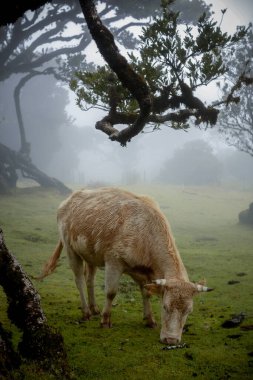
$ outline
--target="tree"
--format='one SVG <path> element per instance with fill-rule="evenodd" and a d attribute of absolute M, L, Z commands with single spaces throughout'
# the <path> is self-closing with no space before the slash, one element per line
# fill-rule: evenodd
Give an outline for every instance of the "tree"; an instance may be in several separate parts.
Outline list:
<path fill-rule="evenodd" d="M 59 179 L 64 182 L 70 183 L 74 181 L 71 178 L 71 173 L 78 163 L 78 156 L 80 149 L 78 145 L 78 140 L 80 132 L 80 128 L 76 127 L 74 123 L 74 119 L 67 114 L 66 108 L 69 103 L 69 92 L 60 85 L 55 83 L 55 79 L 51 76 L 37 76 L 29 82 L 22 92 L 22 101 L 23 119 L 25 126 L 26 134 L 29 139 L 30 145 L 32 162 L 44 172 Z M 53 169 L 54 163 L 60 156 L 58 168 Z M 11 147 L 12 137 L 9 136 L 7 145 Z M 36 94 L 38 88 L 41 90 Z M 84 150 L 86 144 L 84 140 Z"/>
<path fill-rule="evenodd" d="M 70 4 L 64 0 L 58 2 L 51 1 L 44 7 L 37 9 L 37 5 L 40 6 L 44 3 L 40 1 L 24 1 L 21 6 L 18 2 L 10 2 L 0 19 L 2 26 L 22 15 L 24 11 L 30 8 L 36 11 L 32 14 L 27 14 L 23 17 L 18 19 L 14 25 L 8 25 L 2 29 L 3 40 L 0 46 L 2 67 L 1 76 L 2 81 L 14 73 L 23 73 L 24 75 L 17 85 L 14 95 L 21 142 L 20 153 L 28 158 L 25 176 L 30 177 L 29 163 L 30 159 L 30 144 L 27 140 L 20 104 L 20 96 L 22 89 L 34 76 L 53 74 L 57 79 L 66 80 L 69 76 L 69 72 L 80 66 L 84 58 L 84 50 L 92 39 L 83 27 L 83 18 L 78 0 Z M 114 33 L 119 41 L 133 47 L 135 40 L 127 28 L 144 23 L 138 20 L 142 17 L 146 17 L 151 13 L 158 13 L 159 7 L 159 0 L 153 1 L 152 5 L 146 0 L 141 3 L 135 0 L 131 0 L 119 8 L 116 0 L 111 0 L 104 3 L 104 7 L 100 13 L 101 17 L 106 16 L 105 23 L 115 22 L 131 14 L 136 18 L 136 22 L 130 22 L 118 29 L 114 29 Z M 191 2 L 182 0 L 178 6 L 185 9 L 182 15 L 183 19 L 187 21 L 198 13 L 200 8 L 209 10 L 202 0 L 195 0 Z M 63 33 L 68 27 L 70 21 L 76 25 L 81 25 L 83 30 L 71 36 Z M 2 184 L 2 191 L 11 184 L 6 182 Z M 38 173 L 38 180 L 33 169 L 33 179 L 40 183 Z M 10 171 L 0 176 L 7 178 L 11 176 Z M 4 167 L 9 167 L 11 160 L 7 160 Z M 11 172 L 15 173 L 17 168 L 12 167 Z M 15 175 L 10 183 L 15 184 Z M 7 152 L 7 146 L 1 155 Z M 113 17 L 108 14 L 113 10 Z M 48 182 L 52 182 L 49 178 Z"/>
<path fill-rule="evenodd" d="M 19 354 L 24 358 L 31 360 L 36 361 L 39 367 L 52 373 L 60 378 L 69 378 L 70 372 L 62 336 L 48 325 L 45 315 L 40 304 L 40 297 L 20 265 L 5 244 L 2 230 L 0 228 L 0 284 L 3 288 L 7 297 L 8 305 L 7 313 L 10 320 L 13 323 L 23 332 L 21 339 L 18 345 L 18 354 L 14 351 L 9 335 L 0 323 L 0 376 L 6 378 L 11 378 L 9 374 L 11 370 L 19 366 L 21 362 Z"/>
<path fill-rule="evenodd" d="M 166 162 L 159 175 L 159 180 L 166 183 L 171 183 L 181 185 L 205 185 L 216 184 L 220 182 L 222 171 L 221 163 L 213 153 L 211 146 L 206 142 L 202 140 L 195 140 L 187 143 L 181 148 L 175 151 L 173 157 Z"/>
<path fill-rule="evenodd" d="M 225 138 L 228 144 L 235 147 L 239 150 L 245 152 L 253 157 L 253 90 L 252 86 L 243 86 L 238 89 L 238 97 L 236 98 L 234 103 L 229 103 L 225 109 L 223 109 L 219 116 L 218 125 L 218 130 Z M 221 88 L 222 93 L 224 98 L 226 98 L 229 90 L 229 86 L 236 86 L 236 82 L 237 78 L 246 74 L 251 77 L 253 73 L 253 32 L 252 26 L 247 36 L 238 43 L 233 49 L 234 58 L 232 61 L 228 55 L 227 59 L 228 71 L 226 75 L 226 79 L 225 83 Z"/>
<path fill-rule="evenodd" d="M 198 98 L 194 95 L 194 91 L 201 86 L 206 86 L 211 82 L 224 75 L 228 70 L 222 55 L 223 51 L 243 38 L 247 33 L 247 27 L 239 27 L 236 33 L 231 36 L 226 33 L 222 33 L 220 26 L 210 17 L 204 14 L 199 18 L 196 29 L 188 25 L 184 27 L 182 37 L 182 26 L 179 33 L 179 12 L 175 12 L 170 9 L 171 1 L 163 0 L 162 16 L 157 16 L 153 24 L 144 28 L 139 48 L 140 57 L 129 54 L 131 65 L 121 56 L 110 32 L 102 25 L 92 1 L 81 2 L 82 8 L 91 33 L 101 53 L 107 62 L 109 66 L 100 67 L 94 72 L 78 72 L 70 87 L 76 92 L 78 104 L 82 107 L 82 103 L 105 109 L 108 113 L 101 121 L 97 122 L 96 127 L 108 135 L 111 140 L 115 140 L 124 145 L 143 130 L 144 126 L 149 123 L 153 124 L 156 129 L 160 124 L 168 122 L 172 128 L 186 128 L 188 119 L 193 118 L 198 126 L 203 123 L 211 126 L 216 124 L 220 106 L 234 101 L 234 93 L 237 87 L 243 84 L 252 83 L 252 79 L 243 74 L 237 79 L 236 87 L 232 87 L 227 99 L 212 105 L 207 106 Z M 118 124 L 124 124 L 129 126 L 120 131 L 114 127 Z"/>
<path fill-rule="evenodd" d="M 19 81 L 14 92 L 14 97 L 20 136 L 20 147 L 19 152 L 15 152 L 15 156 L 6 146 L 0 146 L 0 152 L 2 159 L 2 164 L 0 170 L 0 192 L 7 192 L 16 185 L 18 169 L 26 177 L 34 180 L 42 186 L 56 187 L 61 191 L 69 191 L 65 186 L 58 181 L 49 177 L 40 170 L 36 170 L 36 166 L 31 162 L 31 146 L 26 137 L 26 130 L 22 113 L 21 103 L 20 99 L 22 90 L 29 81 L 36 76 L 47 75 L 53 75 L 59 80 L 64 80 L 67 76 L 67 69 L 75 68 L 84 58 L 84 51 L 92 39 L 89 34 L 85 31 L 84 20 L 78 1 L 74 1 L 70 5 L 64 0 L 60 1 L 52 2 L 44 7 L 37 9 L 31 14 L 27 14 L 17 20 L 14 24 L 5 26 L 1 30 L 2 34 L 2 38 L 0 46 L 1 54 L 1 64 L 2 68 L 0 78 L 2 80 L 7 80 L 12 74 L 23 74 L 22 78 Z M 80 25 L 80 30 L 70 36 L 64 33 L 70 22 L 76 25 Z M 102 14 L 106 14 L 112 10 L 111 5 L 106 5 L 103 10 Z M 16 9 L 20 9 L 20 5 L 17 3 L 12 12 Z M 68 56 L 68 65 L 64 64 Z M 22 167 L 18 164 L 22 160 Z M 124 31 L 123 28 L 119 36 Z"/>
<path fill-rule="evenodd" d="M 14 95 L 15 104 L 20 136 L 20 147 L 19 152 L 15 152 L 15 156 L 6 146 L 0 146 L 0 153 L 3 160 L 0 170 L 0 192 L 7 192 L 11 189 L 16 186 L 17 174 L 17 170 L 21 170 L 23 176 L 34 180 L 44 187 L 55 187 L 62 192 L 67 192 L 70 190 L 59 181 L 49 177 L 35 166 L 31 160 L 31 147 L 27 139 L 20 102 L 21 92 L 26 83 L 36 76 L 41 75 L 53 75 L 59 79 L 60 77 L 60 72 L 55 63 L 55 58 L 63 54 L 73 54 L 78 52 L 87 46 L 91 39 L 87 33 L 78 33 L 71 37 L 63 35 L 70 18 L 75 23 L 83 22 L 83 17 L 79 17 L 81 12 L 78 2 L 73 2 L 70 6 L 64 1 L 58 2 L 53 2 L 45 7 L 39 9 L 18 19 L 15 24 L 5 26 L 1 28 L 2 36 L 0 47 L 1 53 L 1 80 L 6 80 L 13 74 L 18 73 L 22 73 L 22 77 L 15 88 Z M 24 4 L 17 4 L 11 13 L 20 10 Z M 18 164 L 22 160 L 22 167 Z M 78 41 L 73 45 L 73 40 Z M 42 1 L 37 3 L 41 5 Z M 47 66 L 51 61 L 51 65 Z"/>
<path fill-rule="evenodd" d="M 126 3 L 124 3 L 119 7 L 118 0 L 107 0 L 106 3 L 110 9 L 116 11 L 116 13 L 121 19 L 130 14 L 137 19 L 148 17 L 152 14 L 159 12 L 160 0 L 154 0 L 151 2 L 148 0 L 130 0 Z M 53 3 L 53 0 L 23 0 L 21 4 L 18 0 L 11 0 L 5 4 L 4 10 L 0 13 L 0 26 L 4 26 L 9 24 L 13 24 L 28 11 L 34 11 L 47 4 Z M 197 14 L 198 18 L 198 12 L 209 9 L 209 8 L 203 0 L 190 0 L 189 2 L 185 2 L 185 0 L 178 0 L 178 7 L 183 10 L 184 18 L 186 22 L 190 21 L 191 23 L 195 18 Z M 61 1 L 69 6 L 69 1 Z"/>

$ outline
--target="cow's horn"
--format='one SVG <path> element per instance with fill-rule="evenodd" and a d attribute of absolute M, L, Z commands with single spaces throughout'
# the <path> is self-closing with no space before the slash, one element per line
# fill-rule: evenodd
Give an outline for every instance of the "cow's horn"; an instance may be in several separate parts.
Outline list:
<path fill-rule="evenodd" d="M 209 292 L 214 290 L 213 288 L 209 288 L 200 284 L 197 284 L 196 286 L 198 291 L 201 292 Z"/>
<path fill-rule="evenodd" d="M 158 285 L 166 285 L 166 279 L 156 279 L 158 280 L 153 280 L 152 282 Z"/>

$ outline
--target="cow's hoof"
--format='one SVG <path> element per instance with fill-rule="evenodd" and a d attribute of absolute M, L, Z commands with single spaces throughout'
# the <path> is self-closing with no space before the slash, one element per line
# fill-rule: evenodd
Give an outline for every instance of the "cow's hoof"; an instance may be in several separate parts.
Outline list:
<path fill-rule="evenodd" d="M 83 313 L 82 320 L 85 321 L 89 321 L 91 318 L 91 314 L 92 316 L 91 312 L 85 312 L 87 313 Z"/>
<path fill-rule="evenodd" d="M 157 323 L 154 321 L 150 322 L 148 322 L 146 323 L 146 327 L 151 328 L 156 328 L 157 327 Z"/>
<path fill-rule="evenodd" d="M 86 316 L 84 316 L 80 319 L 80 323 L 82 321 L 83 322 L 90 321 L 90 317 Z"/>
<path fill-rule="evenodd" d="M 157 326 L 157 324 L 155 320 L 147 318 L 144 317 L 145 322 L 146 321 L 145 325 L 147 326 L 145 327 L 152 328 L 156 328 Z"/>
<path fill-rule="evenodd" d="M 110 318 L 108 315 L 103 315 L 102 320 L 101 318 L 100 326 L 103 328 L 111 328 L 112 326 Z"/>
<path fill-rule="evenodd" d="M 109 321 L 107 320 L 108 321 L 102 320 L 101 319 L 100 326 L 103 328 L 111 328 L 112 326 L 110 319 Z"/>
<path fill-rule="evenodd" d="M 153 329 L 157 327 L 157 323 L 153 321 L 154 322 L 146 322 L 146 327 L 150 328 L 154 328 Z"/>
<path fill-rule="evenodd" d="M 99 306 L 93 305 L 95 306 L 90 306 L 91 314 L 94 315 L 100 315 L 100 311 L 98 307 Z"/>

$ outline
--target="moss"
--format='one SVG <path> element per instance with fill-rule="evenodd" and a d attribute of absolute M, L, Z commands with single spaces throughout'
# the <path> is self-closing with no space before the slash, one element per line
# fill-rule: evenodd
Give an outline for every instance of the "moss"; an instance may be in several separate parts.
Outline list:
<path fill-rule="evenodd" d="M 48 326 L 44 326 L 39 329 L 31 329 L 24 331 L 22 339 L 18 346 L 20 354 L 27 359 L 36 361 L 39 367 L 51 373 L 60 378 L 70 378 L 70 370 L 62 336 L 60 333 L 53 329 Z"/>

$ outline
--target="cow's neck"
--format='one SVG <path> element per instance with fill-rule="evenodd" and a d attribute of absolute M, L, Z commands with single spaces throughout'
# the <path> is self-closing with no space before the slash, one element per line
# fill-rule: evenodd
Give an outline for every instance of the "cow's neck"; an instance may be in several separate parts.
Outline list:
<path fill-rule="evenodd" d="M 174 241 L 169 241 L 169 243 L 165 253 L 163 256 L 163 260 L 158 264 L 159 268 L 159 271 L 162 276 L 160 276 L 168 280 L 172 278 L 176 278 L 182 280 L 189 281 L 189 278 L 185 267 L 183 263 L 181 258 Z"/>

